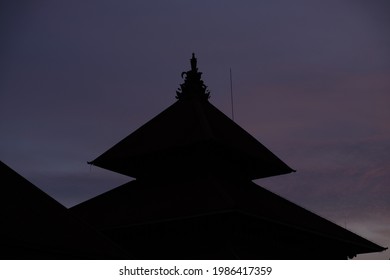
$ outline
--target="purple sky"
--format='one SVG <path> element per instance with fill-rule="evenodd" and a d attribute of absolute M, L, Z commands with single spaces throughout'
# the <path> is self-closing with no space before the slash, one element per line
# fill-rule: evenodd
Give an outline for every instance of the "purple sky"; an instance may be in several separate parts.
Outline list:
<path fill-rule="evenodd" d="M 235 121 L 298 172 L 292 174 L 260 180 L 257 183 L 296 203 L 386 248 L 390 245 L 390 1 L 303 0 L 293 1 L 154 1 L 50 0 L 44 1 L 10 1 L 0 4 L 0 159 L 63 204 L 69 207 L 130 180 L 130 178 L 94 167 L 90 169 L 86 162 L 93 159 L 173 103 L 176 90 L 181 82 L 180 73 L 189 69 L 190 53 L 195 52 L 198 58 L 198 66 L 211 92 L 211 102 L 230 117 L 229 67 L 233 72 Z M 390 259 L 390 249 L 381 254 L 366 254 L 357 258 Z"/>

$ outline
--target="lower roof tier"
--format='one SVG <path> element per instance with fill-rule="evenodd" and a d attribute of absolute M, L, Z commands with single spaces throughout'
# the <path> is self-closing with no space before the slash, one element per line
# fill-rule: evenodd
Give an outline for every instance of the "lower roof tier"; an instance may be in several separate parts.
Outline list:
<path fill-rule="evenodd" d="M 271 241 L 270 237 L 275 235 L 275 240 L 292 249 L 296 240 L 300 240 L 306 249 L 334 251 L 339 253 L 339 248 L 344 248 L 341 255 L 352 257 L 358 254 L 381 251 L 385 249 L 271 192 L 249 181 L 220 179 L 216 177 L 198 179 L 193 178 L 186 181 L 154 180 L 135 180 L 114 189 L 71 208 L 71 212 L 103 232 L 113 236 L 127 236 L 127 242 L 133 243 L 137 241 L 127 235 L 146 230 L 151 234 L 156 230 L 166 231 L 169 236 L 171 223 L 184 226 L 190 220 L 210 220 L 231 219 L 228 223 L 237 225 L 229 229 L 259 240 L 265 244 Z M 221 230 L 212 222 L 200 222 L 200 227 L 212 235 Z M 203 237 L 194 235 L 192 240 L 202 239 L 206 242 L 208 238 L 203 231 Z M 150 237 L 152 243 L 154 237 Z M 211 217 L 221 217 L 215 219 Z"/>

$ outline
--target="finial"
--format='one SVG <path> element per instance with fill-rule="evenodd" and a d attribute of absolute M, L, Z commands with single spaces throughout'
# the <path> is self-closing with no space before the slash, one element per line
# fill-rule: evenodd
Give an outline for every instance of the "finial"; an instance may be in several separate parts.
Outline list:
<path fill-rule="evenodd" d="M 195 56 L 195 53 L 192 53 L 192 57 L 190 61 L 191 63 L 191 71 L 196 72 L 197 72 L 198 68 L 197 70 L 197 60 Z"/>
<path fill-rule="evenodd" d="M 209 98 L 210 94 L 201 78 L 202 72 L 198 72 L 197 64 L 197 60 L 194 53 L 192 53 L 192 57 L 190 60 L 191 66 L 191 70 L 184 72 L 180 75 L 185 79 L 183 84 L 180 85 L 180 88 L 175 92 L 177 93 L 176 98 L 179 99 L 197 97 L 199 97 L 207 100 Z"/>

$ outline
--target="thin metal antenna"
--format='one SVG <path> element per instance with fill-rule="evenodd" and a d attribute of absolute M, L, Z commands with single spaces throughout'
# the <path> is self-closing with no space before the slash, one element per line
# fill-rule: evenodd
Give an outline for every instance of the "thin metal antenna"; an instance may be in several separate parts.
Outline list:
<path fill-rule="evenodd" d="M 232 120 L 234 120 L 234 111 L 233 94 L 232 79 L 232 71 L 230 67 L 230 85 L 231 101 L 231 106 Z"/>

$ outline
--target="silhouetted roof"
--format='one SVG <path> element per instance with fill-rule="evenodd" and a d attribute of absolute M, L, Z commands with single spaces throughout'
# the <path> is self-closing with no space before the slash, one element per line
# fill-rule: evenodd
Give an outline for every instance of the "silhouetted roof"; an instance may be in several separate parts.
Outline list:
<path fill-rule="evenodd" d="M 208 101 L 210 94 L 200 77 L 202 73 L 198 71 L 196 59 L 193 53 L 191 61 L 191 70 L 181 74 L 185 77 L 185 82 L 181 84 L 176 97 L 178 101 L 97 158 L 89 163 L 103 168 L 137 178 L 141 177 L 162 176 L 173 173 L 177 176 L 178 172 L 188 175 L 188 169 L 196 170 L 200 173 L 204 173 L 208 170 L 214 170 L 211 172 L 235 173 L 250 179 L 255 179 L 284 174 L 294 171 L 248 133 L 215 107 Z"/>
<path fill-rule="evenodd" d="M 107 238 L 100 233 L 91 228 L 75 217 L 63 206 L 8 167 L 0 161 L 0 178 L 1 182 L 0 195 L 0 219 L 1 223 L 0 238 L 0 259 L 107 259 L 124 258 L 126 254 Z"/>
<path fill-rule="evenodd" d="M 105 231 L 136 227 L 140 225 L 164 223 L 172 221 L 178 222 L 197 217 L 216 215 L 223 213 L 238 213 L 252 219 L 255 224 L 265 224 L 270 225 L 256 235 L 260 240 L 265 236 L 272 236 L 273 226 L 281 228 L 286 236 L 283 240 L 279 240 L 280 244 L 287 244 L 291 242 L 288 237 L 299 233 L 310 238 L 305 242 L 311 242 L 311 246 L 316 250 L 324 246 L 317 240 L 326 240 L 330 247 L 325 249 L 337 251 L 340 245 L 350 248 L 348 254 L 352 255 L 371 252 L 379 252 L 385 249 L 285 199 L 251 182 L 247 181 L 210 177 L 206 179 L 189 178 L 186 182 L 174 181 L 159 181 L 135 180 L 82 203 L 69 209 L 74 213 L 99 229 Z"/>
<path fill-rule="evenodd" d="M 203 249 L 224 240 L 220 247 L 222 253 L 213 255 L 230 259 L 237 252 L 241 251 L 239 258 L 270 258 L 285 250 L 279 258 L 342 258 L 362 253 L 382 251 L 381 247 L 252 183 L 254 179 L 290 173 L 294 171 L 248 133 L 208 102 L 210 94 L 201 77 L 194 54 L 191 60 L 191 70 L 183 73 L 185 80 L 177 92 L 178 101 L 90 163 L 100 167 L 137 178 L 133 181 L 73 207 L 71 211 L 114 239 L 125 247 L 132 248 L 143 258 L 168 257 L 208 258 L 214 254 L 213 250 Z M 160 251 L 173 251 L 177 252 L 167 256 L 161 255 Z M 183 247 L 193 246 L 189 253 Z M 182 240 L 174 246 L 176 237 Z M 185 233 L 183 238 L 178 232 Z"/>

